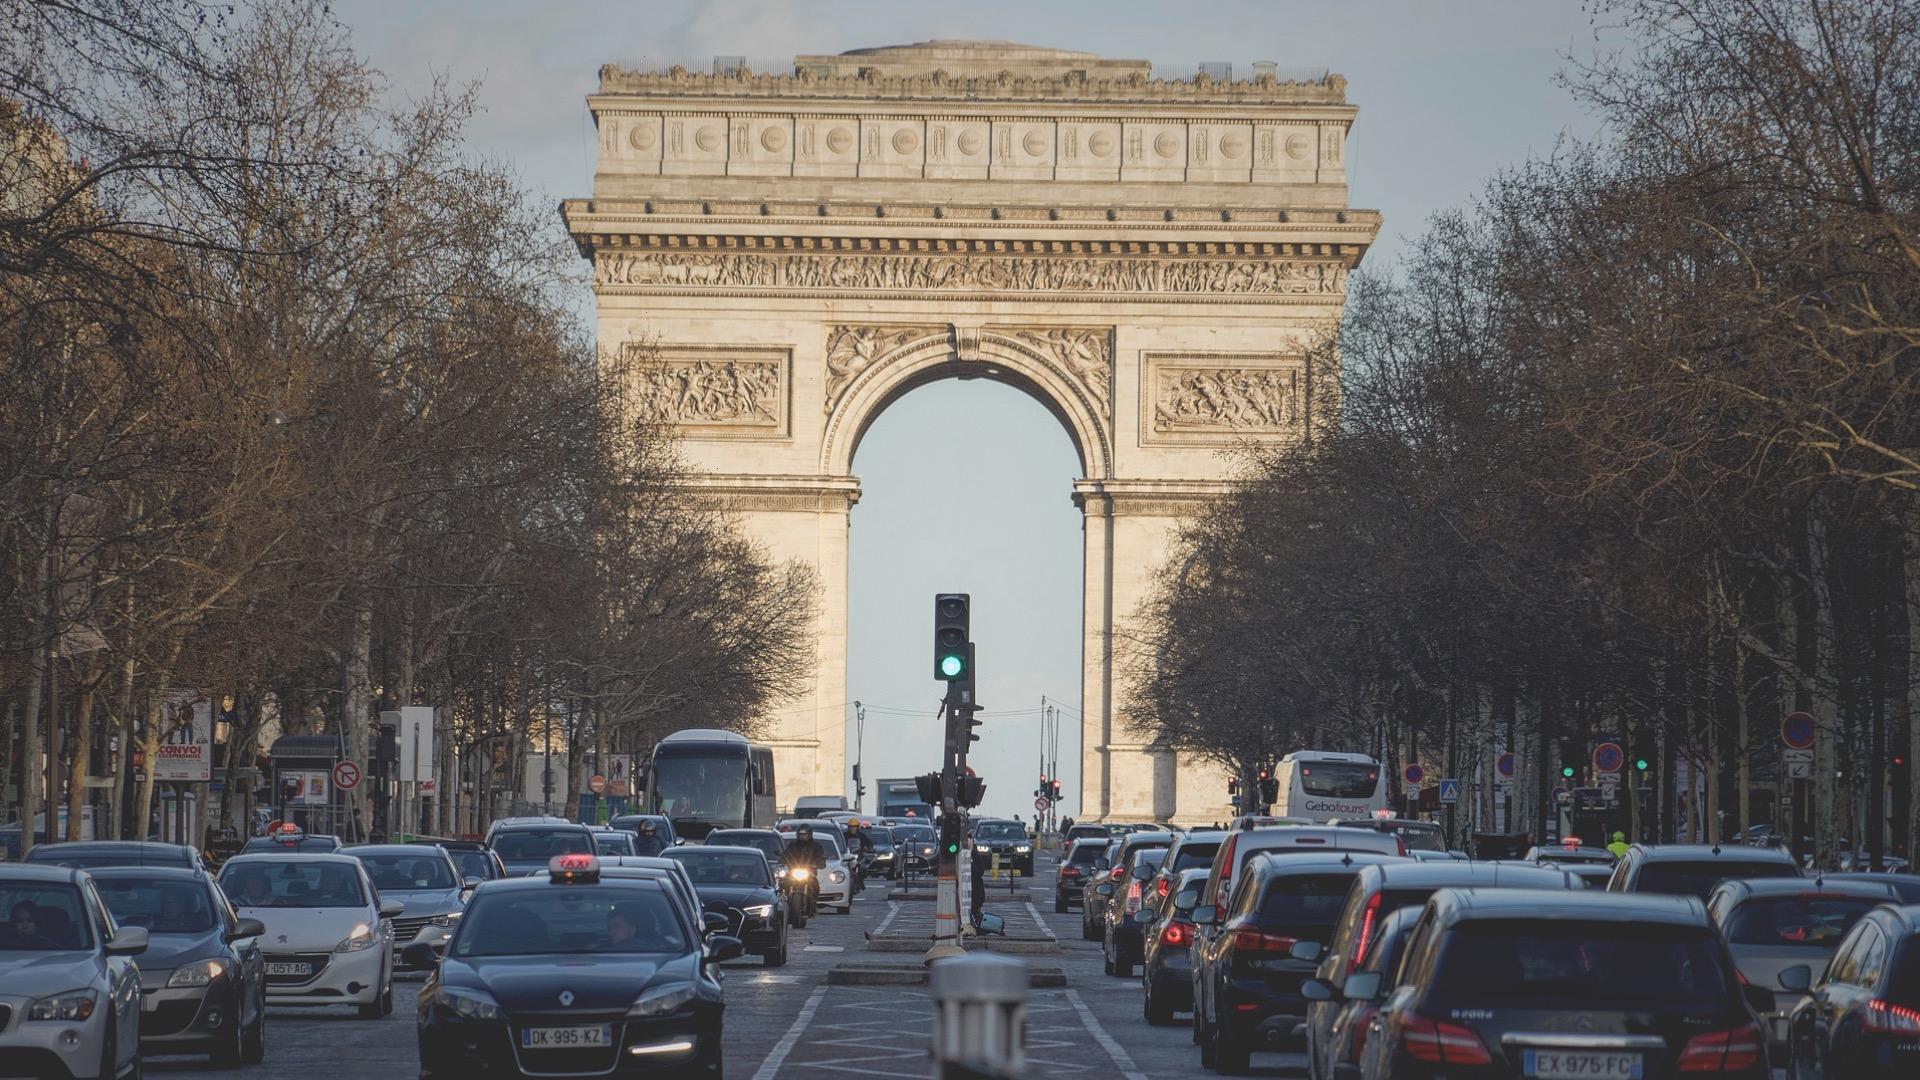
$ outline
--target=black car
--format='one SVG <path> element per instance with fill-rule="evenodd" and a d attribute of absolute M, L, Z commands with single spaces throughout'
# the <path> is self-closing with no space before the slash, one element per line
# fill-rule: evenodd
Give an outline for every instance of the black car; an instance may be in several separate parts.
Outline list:
<path fill-rule="evenodd" d="M 1692 896 L 1603 894 L 1590 889 L 1556 894 L 1546 906 L 1538 890 L 1444 889 L 1428 901 L 1401 958 L 1402 980 L 1370 1021 L 1359 1075 L 1370 1080 L 1550 1077 L 1641 1077 L 1652 1080 L 1703 1073 L 1724 1078 L 1767 1080 L 1766 1036 L 1754 1013 L 1772 1007 L 1771 992 L 1743 986 L 1700 900 Z M 1378 1000 L 1377 974 L 1357 972 L 1346 977 L 1345 998 L 1357 1002 Z"/>
<path fill-rule="evenodd" d="M 481 841 L 434 838 L 420 838 L 406 842 L 415 845 L 432 845 L 444 848 L 452 859 L 463 880 L 470 879 L 485 881 L 500 879 L 508 876 L 504 863 L 496 853 Z"/>
<path fill-rule="evenodd" d="M 1617 862 L 1606 889 L 1618 893 L 1659 893 L 1693 896 L 1704 901 L 1720 881 L 1747 878 L 1800 877 L 1800 870 L 1790 854 L 1780 849 L 1694 845 L 1655 845 L 1633 844 Z"/>
<path fill-rule="evenodd" d="M 344 846 L 338 836 L 323 834 L 308 834 L 296 832 L 284 832 L 250 838 L 241 848 L 240 854 L 279 853 L 322 854 L 338 852 Z"/>
<path fill-rule="evenodd" d="M 1400 838 L 1408 855 L 1415 851 L 1442 852 L 1447 851 L 1443 832 L 1438 824 L 1415 819 L 1381 818 L 1338 819 L 1331 824 L 1339 827 L 1368 829 Z"/>
<path fill-rule="evenodd" d="M 665 856 L 681 862 L 692 880 L 704 911 L 718 912 L 727 918 L 726 933 L 742 940 L 746 953 L 761 956 L 768 967 L 785 965 L 788 954 L 788 901 L 766 859 L 756 849 L 709 845 L 673 847 Z"/>
<path fill-rule="evenodd" d="M 402 903 L 403 911 L 391 917 L 396 960 L 405 946 L 417 940 L 432 943 L 438 951 L 443 951 L 463 913 L 466 898 L 481 880 L 462 878 L 452 857 L 443 847 L 401 844 L 349 845 L 342 852 L 359 858 L 381 898 Z"/>
<path fill-rule="evenodd" d="M 1900 897 L 1903 904 L 1920 904 L 1920 875 L 1904 873 L 1873 873 L 1861 871 L 1829 873 L 1822 876 L 1826 881 L 1862 880 L 1891 886 Z"/>
<path fill-rule="evenodd" d="M 1060 861 L 1056 871 L 1055 896 L 1055 913 L 1066 913 L 1071 905 L 1080 904 L 1088 879 L 1108 869 L 1104 856 L 1110 841 L 1102 837 L 1075 841 Z"/>
<path fill-rule="evenodd" d="M 997 859 L 1002 870 L 1011 869 L 1024 876 L 1032 876 L 1034 866 L 1033 841 L 1020 821 L 984 819 L 972 822 L 973 859 Z"/>
<path fill-rule="evenodd" d="M 935 868 L 937 852 L 937 834 L 930 825 L 915 823 L 892 826 L 896 851 L 900 854 L 903 873 L 910 873 L 915 871 L 930 872 Z"/>
<path fill-rule="evenodd" d="M 1793 1011 L 1788 1022 L 1788 1066 L 1792 1080 L 1889 1080 L 1920 1075 L 1920 905 L 1888 904 L 1878 906 L 1859 920 L 1841 942 L 1806 999 Z M 1814 975 L 1805 965 L 1783 972 L 1780 983 L 1789 990 L 1807 987 Z"/>
<path fill-rule="evenodd" d="M 1370 1021 L 1378 1010 L 1378 1000 L 1346 1000 L 1339 991 L 1316 977 L 1302 984 L 1302 992 L 1317 1007 L 1329 1002 L 1334 1010 L 1322 1047 L 1309 1046 L 1309 1080 L 1326 1080 L 1333 1076 L 1357 1071 Z M 1376 998 L 1390 994 L 1395 987 L 1403 949 L 1424 908 L 1408 906 L 1384 917 L 1375 928 L 1358 963 L 1351 966 L 1348 973 L 1367 972 L 1377 976 Z M 1316 1036 L 1309 1026 L 1309 1041 Z"/>
<path fill-rule="evenodd" d="M 585 825 L 561 821 L 520 823 L 498 825 L 489 832 L 488 843 L 504 862 L 509 877 L 526 876 L 547 869 L 552 858 L 567 854 L 598 854 L 591 829 Z"/>
<path fill-rule="evenodd" d="M 1104 884 L 1118 882 L 1125 873 L 1124 865 L 1118 861 L 1122 841 L 1117 838 L 1108 842 L 1098 858 L 1103 867 L 1098 871 L 1088 874 L 1082 887 L 1082 926 L 1083 940 L 1103 941 L 1104 923 L 1107 897 L 1112 893 L 1100 894 L 1097 890 Z"/>
<path fill-rule="evenodd" d="M 1335 935 L 1337 921 L 1357 873 L 1365 866 L 1400 861 L 1400 856 L 1362 852 L 1311 854 L 1256 855 L 1241 869 L 1225 907 L 1201 903 L 1195 907 L 1196 941 L 1192 974 L 1196 1031 L 1201 1047 L 1202 1064 L 1226 1073 L 1244 1072 L 1254 1050 L 1294 1050 L 1303 1045 L 1308 1002 L 1301 985 L 1314 974 L 1316 958 Z"/>
<path fill-rule="evenodd" d="M 1164 901 L 1171 891 L 1177 878 L 1191 868 L 1210 869 L 1219 848 L 1228 835 L 1222 830 L 1196 830 L 1177 836 L 1165 859 L 1160 862 L 1157 874 L 1150 886 L 1154 895 L 1150 902 Z"/>
<path fill-rule="evenodd" d="M 63 866 L 75 869 L 89 869 L 112 867 L 173 867 L 206 871 L 200 851 L 189 845 L 144 841 L 78 841 L 36 845 L 22 861 L 27 863 Z"/>
<path fill-rule="evenodd" d="M 1191 914 L 1198 901 L 1208 870 L 1201 867 L 1182 871 L 1175 880 L 1170 894 L 1161 900 L 1143 934 L 1142 973 L 1144 1017 L 1150 1025 L 1171 1024 L 1176 1012 L 1191 1010 L 1192 1005 L 1190 952 L 1195 928 Z"/>
<path fill-rule="evenodd" d="M 724 1002 L 712 965 L 741 954 L 740 939 L 718 934 L 705 939 L 661 879 L 600 877 L 598 857 L 580 854 L 555 858 L 549 877 L 488 882 L 476 890 L 459 931 L 419 994 L 418 1028 L 421 1077 L 500 1075 L 721 1076 Z M 408 948 L 408 963 L 435 965 L 432 948 L 419 943 Z"/>
<path fill-rule="evenodd" d="M 215 882 L 199 869 L 147 866 L 97 868 L 90 872 L 102 898 L 119 926 L 144 928 L 149 934 L 147 949 L 136 957 L 142 987 L 140 1043 L 142 1053 L 208 1053 L 216 1066 L 230 1067 L 261 1062 L 265 1046 L 265 969 L 257 938 L 266 931 L 258 920 L 239 918 Z"/>
<path fill-rule="evenodd" d="M 1143 931 L 1155 908 L 1151 902 L 1160 899 L 1152 888 L 1152 883 L 1169 849 L 1158 847 L 1146 847 L 1135 850 L 1124 865 L 1124 871 L 1119 880 L 1104 882 L 1094 890 L 1105 899 L 1102 929 L 1104 972 L 1111 976 L 1130 977 L 1143 954 Z"/>

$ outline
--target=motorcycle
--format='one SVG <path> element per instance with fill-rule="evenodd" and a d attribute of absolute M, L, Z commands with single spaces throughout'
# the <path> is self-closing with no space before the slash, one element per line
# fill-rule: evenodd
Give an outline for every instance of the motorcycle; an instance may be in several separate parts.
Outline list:
<path fill-rule="evenodd" d="M 792 927 L 798 929 L 804 928 L 808 920 L 818 914 L 818 884 L 813 870 L 807 866 L 783 867 L 781 873 L 782 884 L 789 897 L 789 922 Z"/>

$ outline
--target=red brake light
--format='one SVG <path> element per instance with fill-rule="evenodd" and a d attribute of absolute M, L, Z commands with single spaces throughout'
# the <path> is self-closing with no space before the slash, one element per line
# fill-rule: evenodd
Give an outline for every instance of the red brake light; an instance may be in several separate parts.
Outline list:
<path fill-rule="evenodd" d="M 1122 879 L 1125 873 L 1125 866 L 1116 866 L 1111 869 L 1110 880 L 1116 882 Z"/>
<path fill-rule="evenodd" d="M 1874 1032 L 1910 1036 L 1920 1034 L 1920 1010 L 1873 998 L 1867 1005 L 1867 1014 L 1862 1026 L 1867 1030 Z"/>
<path fill-rule="evenodd" d="M 1170 893 L 1170 879 L 1163 876 L 1157 881 L 1157 895 L 1163 899 Z"/>
<path fill-rule="evenodd" d="M 1237 951 L 1271 953 L 1288 953 L 1297 942 L 1295 938 L 1266 933 L 1254 928 L 1240 928 L 1231 931 L 1231 945 Z"/>
<path fill-rule="evenodd" d="M 1474 1031 L 1461 1025 L 1436 1021 L 1415 1013 L 1407 1016 L 1402 1026 L 1402 1046 L 1410 1057 L 1423 1062 L 1457 1065 L 1489 1065 L 1491 1058 L 1482 1041 Z"/>
<path fill-rule="evenodd" d="M 1375 892 L 1368 900 L 1361 917 L 1349 959 L 1349 968 L 1358 968 L 1372 935 L 1384 893 Z"/>
<path fill-rule="evenodd" d="M 1765 1039 L 1757 1025 L 1748 1024 L 1740 1027 L 1698 1035 L 1691 1038 L 1679 1057 L 1677 1066 L 1678 1072 L 1730 1072 L 1751 1070 L 1763 1061 Z"/>
<path fill-rule="evenodd" d="M 1163 945 L 1176 946 L 1181 946 L 1189 944 L 1192 938 L 1192 923 L 1182 919 L 1176 919 L 1168 922 L 1160 932 L 1160 940 Z"/>
<path fill-rule="evenodd" d="M 1060 869 L 1059 876 L 1066 878 L 1072 878 L 1077 877 L 1081 874 L 1078 868 L 1068 864 Z"/>

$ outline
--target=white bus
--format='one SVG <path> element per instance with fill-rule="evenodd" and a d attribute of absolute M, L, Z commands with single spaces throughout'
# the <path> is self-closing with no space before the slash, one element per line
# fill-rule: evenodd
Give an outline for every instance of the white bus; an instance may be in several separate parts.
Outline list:
<path fill-rule="evenodd" d="M 1322 822 L 1337 818 L 1368 818 L 1389 806 L 1385 773 L 1379 762 L 1367 755 L 1319 751 L 1298 751 L 1283 758 L 1276 773 L 1278 799 L 1270 810 L 1274 816 L 1299 818 Z"/>

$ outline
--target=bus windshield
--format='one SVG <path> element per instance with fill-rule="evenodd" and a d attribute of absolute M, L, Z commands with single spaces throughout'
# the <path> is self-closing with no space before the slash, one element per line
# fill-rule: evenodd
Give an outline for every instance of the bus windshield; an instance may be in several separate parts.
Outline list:
<path fill-rule="evenodd" d="M 677 829 L 684 821 L 722 828 L 739 828 L 747 824 L 747 805 L 749 789 L 747 763 L 743 753 L 682 751 L 671 754 L 657 753 L 653 761 L 650 789 L 654 805 L 671 818 Z"/>
<path fill-rule="evenodd" d="M 1300 785 L 1307 795 L 1337 798 L 1371 798 L 1378 788 L 1379 770 L 1378 765 L 1350 762 L 1308 761 L 1299 763 Z"/>

